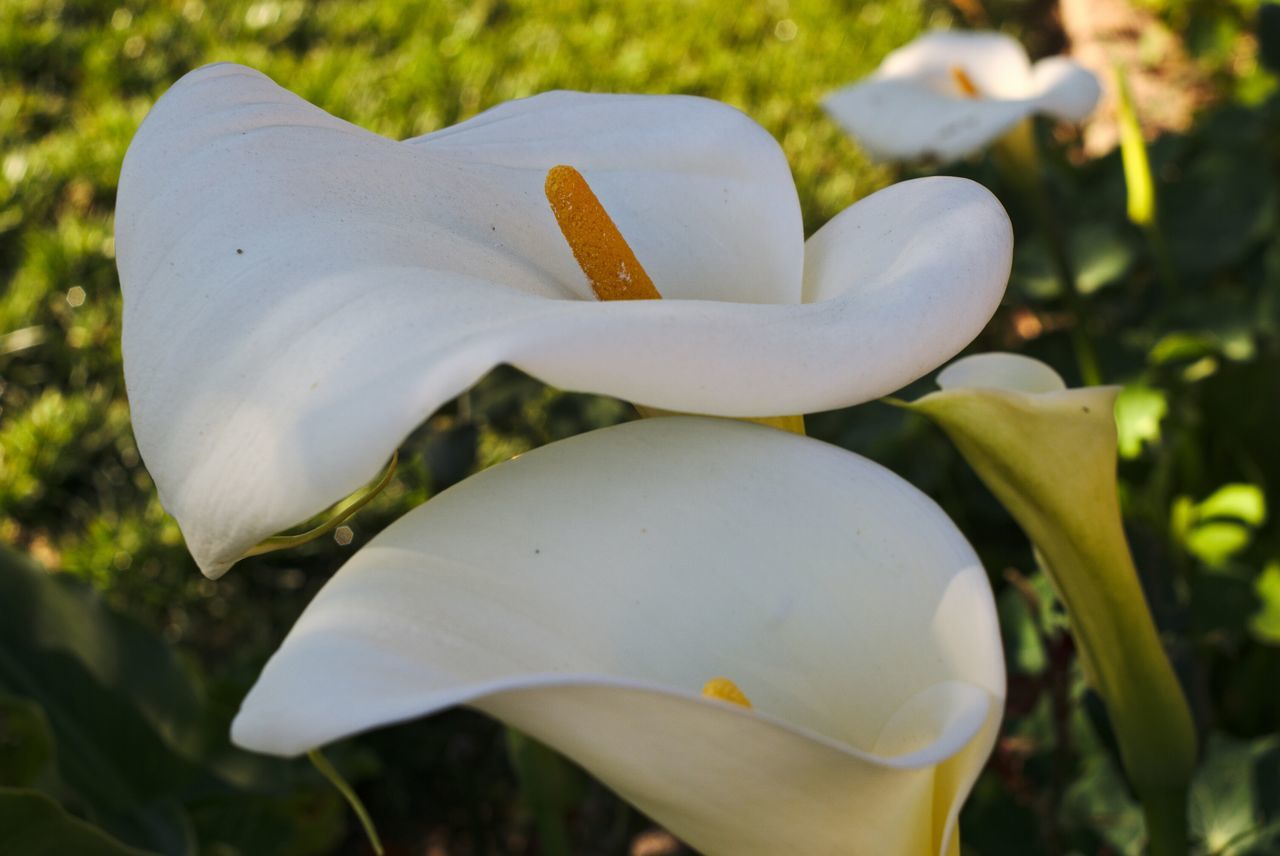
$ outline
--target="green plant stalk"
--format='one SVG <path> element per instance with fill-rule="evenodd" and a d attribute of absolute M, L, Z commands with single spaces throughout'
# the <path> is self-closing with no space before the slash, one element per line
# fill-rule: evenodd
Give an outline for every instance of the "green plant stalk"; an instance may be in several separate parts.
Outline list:
<path fill-rule="evenodd" d="M 1157 219 L 1142 228 L 1156 263 L 1161 280 L 1169 297 L 1175 296 L 1179 290 L 1178 277 Z"/>
<path fill-rule="evenodd" d="M 373 820 L 352 787 L 322 753 L 318 748 L 307 753 L 308 758 L 316 769 L 339 791 L 359 820 L 367 837 L 371 847 L 376 856 L 382 856 L 385 852 Z"/>
<path fill-rule="evenodd" d="M 1146 238 L 1168 296 L 1173 297 L 1179 290 L 1176 273 L 1159 225 L 1156 187 L 1145 143 L 1127 77 L 1117 65 L 1114 70 L 1118 91 L 1117 109 L 1121 152 L 1127 195 L 1127 214 L 1130 221 L 1139 227 Z"/>
<path fill-rule="evenodd" d="M 1113 413 L 1117 387 L 1097 387 L 1034 395 L 987 389 L 954 389 L 934 393 L 906 406 L 932 418 L 945 430 L 964 457 L 1028 535 L 1067 611 L 1086 679 L 1101 695 L 1112 723 L 1125 769 L 1149 817 L 1152 856 L 1182 856 L 1186 853 L 1185 796 L 1197 758 L 1197 739 L 1189 706 L 1163 646 L 1142 590 L 1123 529 L 1115 480 L 1116 436 Z"/>
<path fill-rule="evenodd" d="M 565 818 L 574 801 L 571 792 L 575 772 L 568 762 L 556 752 L 538 741 L 512 728 L 506 728 L 506 745 L 509 759 L 517 775 L 524 798 L 533 816 L 538 835 L 539 851 L 547 856 L 570 856 L 572 850 Z"/>
<path fill-rule="evenodd" d="M 246 558 L 295 547 L 307 543 L 332 531 L 368 504 L 390 483 L 398 462 L 398 452 L 395 452 L 382 472 L 371 482 L 321 514 L 317 525 L 297 534 L 283 534 L 272 536 L 246 551 L 241 558 Z"/>
<path fill-rule="evenodd" d="M 1075 319 L 1070 334 L 1076 361 L 1084 386 L 1100 385 L 1102 378 L 1095 349 L 1087 331 L 1088 312 L 1085 299 L 1079 290 L 1077 276 L 1068 251 L 1065 233 L 1055 212 L 1041 168 L 1039 148 L 1035 138 L 1034 119 L 1028 118 L 1019 123 L 998 141 L 993 151 L 995 163 L 1005 179 L 1021 193 L 1034 213 L 1058 277 L 1063 298 Z"/>
<path fill-rule="evenodd" d="M 1187 808 L 1187 789 L 1147 794 L 1142 797 L 1144 816 L 1148 833 L 1148 850 L 1151 856 L 1186 856 L 1189 852 Z"/>

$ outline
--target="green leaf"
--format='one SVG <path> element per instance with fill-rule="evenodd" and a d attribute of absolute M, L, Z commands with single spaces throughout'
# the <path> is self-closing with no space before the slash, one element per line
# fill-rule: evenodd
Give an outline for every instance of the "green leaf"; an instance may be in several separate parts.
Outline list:
<path fill-rule="evenodd" d="M 1077 286 L 1082 294 L 1091 295 L 1122 281 L 1132 267 L 1136 257 L 1136 247 L 1125 231 L 1123 223 L 1107 220 L 1098 220 L 1075 226 L 1067 237 L 1067 250 L 1076 273 Z M 1041 301 L 1061 297 L 1061 282 L 1044 241 L 1033 240 L 1019 242 L 1015 248 L 1015 260 L 1012 281 L 1024 293 Z"/>
<path fill-rule="evenodd" d="M 1265 235 L 1271 221 L 1270 211 L 1274 210 L 1273 172 L 1261 145 L 1230 147 L 1215 146 L 1196 153 L 1176 170 L 1177 178 L 1164 185 L 1160 211 L 1172 260 L 1179 270 L 1202 277 L 1237 263 Z"/>
<path fill-rule="evenodd" d="M 1187 497 L 1179 497 L 1174 504 L 1172 514 L 1173 528 L 1189 551 L 1210 566 L 1221 567 L 1229 559 L 1243 550 L 1252 542 L 1254 530 L 1265 522 L 1267 514 L 1265 495 L 1259 486 L 1245 483 L 1226 484 L 1198 503 L 1192 503 Z"/>
<path fill-rule="evenodd" d="M 1087 726 L 1078 726 L 1075 730 L 1083 743 L 1080 775 L 1069 787 L 1064 800 L 1063 813 L 1071 820 L 1101 837 L 1109 850 L 1127 856 L 1139 856 L 1145 834 L 1141 808 L 1133 799 L 1120 772 L 1108 757 L 1102 747 L 1093 745 L 1098 740 Z M 1107 852 L 1099 847 L 1084 852 Z M 1085 715 L 1081 712 L 1076 718 L 1083 720 Z"/>
<path fill-rule="evenodd" d="M 1277 829 L 1274 824 L 1280 820 L 1280 806 L 1273 805 L 1275 794 L 1266 792 L 1277 783 L 1265 779 L 1275 777 L 1275 762 L 1280 751 L 1280 742 L 1273 736 L 1250 741 L 1239 740 L 1219 734 L 1210 735 L 1204 761 L 1193 783 L 1190 798 L 1190 817 L 1192 832 L 1200 838 L 1207 852 L 1219 856 L 1242 856 L 1273 851 L 1257 848 L 1265 839 L 1274 842 Z"/>
<path fill-rule="evenodd" d="M 1115 413 L 1118 435 L 1118 450 L 1121 457 L 1131 459 L 1138 457 L 1144 444 L 1156 444 L 1161 438 L 1161 422 L 1168 410 L 1167 398 L 1163 391 L 1141 384 L 1126 386 L 1120 393 L 1116 402 Z"/>
<path fill-rule="evenodd" d="M 43 709 L 57 744 L 57 769 L 60 779 L 95 820 L 129 843 L 181 854 L 193 849 L 187 822 L 174 797 L 203 774 L 175 750 L 163 734 L 175 738 L 191 726 L 188 710 L 194 707 L 194 693 L 162 641 L 139 626 L 107 610 L 89 589 L 76 581 L 53 576 L 9 553 L 0 552 L 0 603 L 5 604 L 6 620 L 0 623 L 0 691 L 30 698 Z"/>
<path fill-rule="evenodd" d="M 1232 518 L 1257 527 L 1265 521 L 1267 512 L 1264 492 L 1258 486 L 1244 483 L 1225 484 L 1198 505 L 1198 513 L 1201 519 L 1222 518 Z"/>
<path fill-rule="evenodd" d="M 60 652 L 76 660 L 95 681 L 126 697 L 156 731 L 175 747 L 188 748 L 196 742 L 199 717 L 199 701 L 187 671 L 176 658 L 172 647 L 150 629 L 108 608 L 92 587 L 69 575 L 51 574 L 15 554 L 0 552 L 0 603 L 5 604 L 7 621 L 0 623 L 0 644 L 14 652 L 25 651 Z"/>
<path fill-rule="evenodd" d="M 1251 533 L 1247 528 L 1236 522 L 1215 521 L 1196 525 L 1186 536 L 1185 543 L 1188 550 L 1207 564 L 1216 567 L 1223 565 L 1227 560 L 1247 547 L 1251 540 Z"/>
<path fill-rule="evenodd" d="M 54 754 L 54 740 L 50 725 L 40 705 L 30 700 L 11 696 L 0 696 L 0 787 L 21 787 L 31 785 L 52 762 Z"/>
<path fill-rule="evenodd" d="M 0 788 L 0 852 L 33 856 L 142 856 L 147 852 L 127 846 L 100 829 L 72 816 L 50 798 L 36 791 L 12 788 Z"/>
<path fill-rule="evenodd" d="M 1255 636 L 1261 640 L 1273 644 L 1280 644 L 1280 561 L 1269 563 L 1255 581 L 1255 591 L 1261 603 L 1260 609 L 1249 619 L 1249 626 Z"/>

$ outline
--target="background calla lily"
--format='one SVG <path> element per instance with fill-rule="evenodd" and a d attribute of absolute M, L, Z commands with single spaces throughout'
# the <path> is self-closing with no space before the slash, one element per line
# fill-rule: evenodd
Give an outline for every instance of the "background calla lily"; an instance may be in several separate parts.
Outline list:
<path fill-rule="evenodd" d="M 360 731 L 463 703 L 488 713 L 569 755 L 647 813 L 705 853 L 956 853 L 956 815 L 994 741 L 1002 710 L 1004 671 L 992 591 L 972 549 L 934 502 L 888 471 L 852 453 L 803 437 L 738 422 L 684 417 L 643 420 L 554 443 L 470 478 L 405 516 L 358 553 L 311 603 L 246 699 L 232 730 L 236 743 L 256 751 L 292 755 Z M 755 706 L 748 709 L 698 695 L 704 682 L 721 675 L 735 682 Z"/>
<path fill-rule="evenodd" d="M 1067 608 L 1085 676 L 1105 702 L 1127 772 L 1144 803 L 1152 839 L 1185 834 L 1185 791 L 1196 762 L 1197 740 L 1190 709 L 1161 641 L 1142 589 L 1123 529 L 1116 482 L 1115 386 L 1069 389 L 1051 366 L 1020 355 L 996 353 L 966 357 L 947 367 L 937 378 L 941 389 L 907 406 L 935 420 L 1031 539 L 1053 584 Z"/>
<path fill-rule="evenodd" d="M 737 416 L 766 416 L 828 409 L 874 398 L 901 386 L 956 353 L 980 330 L 1001 298 L 1011 262 L 1011 229 L 1000 203 L 974 182 L 943 178 L 904 183 L 867 198 L 831 221 L 805 244 L 795 189 L 781 150 L 766 132 L 733 108 L 697 97 L 552 93 L 502 105 L 452 128 L 401 143 L 335 119 L 248 68 L 223 64 L 192 71 L 159 100 L 130 146 L 120 180 L 115 243 L 124 295 L 123 352 L 133 423 L 140 451 L 202 570 L 215 577 L 256 543 L 315 514 L 372 478 L 415 425 L 498 363 L 509 362 L 562 389 L 611 394 L 657 408 Z M 563 162 L 582 171 L 666 300 L 602 303 L 594 300 L 542 192 L 548 169 Z"/>
<path fill-rule="evenodd" d="M 871 77 L 830 94 L 824 105 L 837 122 L 875 157 L 887 160 L 956 159 L 980 150 L 1028 117 L 1039 114 L 1079 123 L 1093 111 L 1102 90 L 1095 76 L 1080 64 L 1066 57 L 1049 57 L 1032 64 L 1018 41 L 997 32 L 943 32 L 932 32 L 889 54 Z"/>

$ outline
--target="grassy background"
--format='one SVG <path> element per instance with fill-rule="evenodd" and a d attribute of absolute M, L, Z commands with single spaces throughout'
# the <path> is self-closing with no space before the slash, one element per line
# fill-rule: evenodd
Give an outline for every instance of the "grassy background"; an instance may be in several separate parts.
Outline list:
<path fill-rule="evenodd" d="M 225 726 L 258 669 L 322 580 L 384 524 L 470 472 L 556 438 L 631 417 L 621 402 L 558 393 L 511 371 L 499 371 L 408 439 L 396 483 L 348 527 L 350 538 L 247 561 L 216 585 L 200 577 L 158 500 L 132 440 L 121 371 L 112 209 L 120 163 L 131 136 L 152 102 L 184 71 L 217 59 L 249 63 L 333 114 L 393 137 L 424 134 L 505 100 L 553 88 L 699 94 L 727 101 L 752 115 L 780 139 L 796 177 L 808 231 L 901 173 L 871 164 L 816 106 L 826 92 L 870 71 L 887 51 L 959 16 L 941 2 L 586 2 L 206 2 L 115 3 L 9 0 L 0 6 L 0 544 L 85 581 L 174 659 L 139 641 L 139 659 L 169 678 L 153 691 L 183 713 L 142 712 L 138 745 L 107 728 L 96 743 L 150 746 L 149 727 L 184 772 L 117 805 L 93 789 L 61 753 L 32 782 L 126 841 L 165 852 L 361 852 L 361 839 L 333 794 L 307 766 L 252 759 L 226 746 Z M 1091 291 L 1090 333 L 1100 343 L 1109 379 L 1123 383 L 1124 496 L 1153 603 L 1177 653 L 1209 740 L 1195 823 L 1205 853 L 1266 853 L 1280 822 L 1280 535 L 1268 512 L 1280 475 L 1275 426 L 1280 423 L 1279 114 L 1272 79 L 1254 62 L 1256 1 L 1143 0 L 1142 5 L 1182 32 L 1214 101 L 1189 132 L 1161 137 L 1151 152 L 1161 183 L 1163 221 L 1182 280 L 1175 298 L 1162 291 L 1143 236 L 1124 222 L 1124 188 L 1117 157 L 1082 162 L 1071 134 L 1050 139 L 1049 175 L 1064 219 L 1074 223 L 1072 253 Z M 1012 676 L 1006 733 L 964 816 L 965 842 L 979 854 L 1136 852 L 1141 827 L 1082 687 L 1062 616 L 1017 531 L 932 427 L 874 405 L 811 419 L 812 433 L 885 462 L 944 503 L 982 553 L 998 589 Z M 400 852 L 538 852 L 537 836 L 499 728 L 462 711 L 354 740 L 335 754 Z M 1034 227 L 984 159 L 955 168 L 1001 192 L 1019 230 L 1018 264 L 1008 301 L 979 345 L 1027 350 L 1072 375 L 1063 313 Z M 124 697 L 120 674 L 89 670 L 89 682 L 20 687 L 0 670 L 0 760 L 45 713 L 60 741 L 82 691 Z M 647 823 L 597 785 L 573 777 L 557 793 L 568 807 L 575 853 L 624 853 Z M 988 15 L 1047 50 L 1062 44 L 1051 3 L 990 2 Z M 30 602 L 0 599 L 0 623 L 21 631 L 61 596 L 36 586 Z M 94 596 L 72 586 L 74 608 L 100 623 Z M 133 757 L 100 745 L 103 766 L 129 767 Z"/>

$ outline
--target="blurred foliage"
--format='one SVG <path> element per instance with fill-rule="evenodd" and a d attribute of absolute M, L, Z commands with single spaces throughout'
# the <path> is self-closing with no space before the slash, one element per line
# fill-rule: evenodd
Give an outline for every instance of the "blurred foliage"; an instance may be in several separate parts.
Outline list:
<path fill-rule="evenodd" d="M 0 844 L 11 853 L 189 853 L 198 849 L 228 852 L 326 853 L 343 831 L 336 797 L 305 767 L 250 756 L 228 745 L 226 712 L 205 698 L 190 671 L 165 641 L 143 625 L 105 606 L 95 589 L 67 574 L 53 575 L 8 551 L 0 551 L 0 600 L 7 616 L 0 628 L 0 821 Z M 96 824 L 92 827 L 67 813 L 61 806 Z"/>
<path fill-rule="evenodd" d="M 872 164 L 817 108 L 826 91 L 869 72 L 885 53 L 967 5 L 925 0 L 602 3 L 580 0 L 407 3 L 6 0 L 0 11 L 0 543 L 40 562 L 0 557 L 0 830 L 0 851 L 30 852 L 293 853 L 364 852 L 361 834 L 338 797 L 308 765 L 249 756 L 227 745 L 227 726 L 244 693 L 301 608 L 346 556 L 407 509 L 478 469 L 558 438 L 631 417 L 622 402 L 553 391 L 512 370 L 498 370 L 407 439 L 394 484 L 332 538 L 247 561 L 217 584 L 200 577 L 157 499 L 130 433 L 119 351 L 120 295 L 113 262 L 112 206 L 122 154 L 149 106 L 183 72 L 211 60 L 245 61 L 332 113 L 395 138 L 428 132 L 505 100 L 552 88 L 705 94 L 738 105 L 776 134 L 792 163 L 808 230 L 900 174 Z M 1208 739 L 1192 805 L 1199 853 L 1240 856 L 1280 851 L 1280 527 L 1276 516 L 1280 450 L 1280 108 L 1266 64 L 1280 56 L 1278 7 L 1249 0 L 1138 0 L 1179 33 L 1218 97 L 1187 133 L 1159 137 L 1150 147 L 1160 226 L 1177 280 L 1163 278 L 1150 241 L 1125 218 L 1126 189 L 1119 153 L 1085 162 L 1071 133 L 1040 127 L 1048 179 L 1087 302 L 1079 320 L 1063 302 L 1030 213 L 985 157 L 949 169 L 993 187 L 1010 210 L 1019 239 L 1007 302 L 975 348 L 1025 351 L 1073 375 L 1068 330 L 1079 322 L 1098 346 L 1107 379 L 1125 385 L 1118 408 L 1123 499 L 1145 585 Z M 918 418 L 875 404 L 809 417 L 810 433 L 884 462 L 939 500 L 979 549 L 996 585 L 1011 676 L 1004 735 L 962 818 L 966 853 L 1139 853 L 1142 825 L 1080 676 L 1063 614 L 1020 533 L 936 430 Z M 455 711 L 364 736 L 332 751 L 333 761 L 356 785 L 390 845 L 406 851 L 537 853 L 546 813 L 560 811 L 574 853 L 622 853 L 647 822 L 595 783 L 553 766 L 553 792 L 518 788 L 549 760 L 470 712 Z M 986 11 L 1042 52 L 1061 48 L 1051 2 L 991 1 Z"/>

